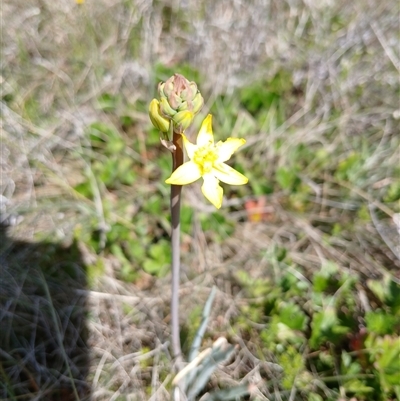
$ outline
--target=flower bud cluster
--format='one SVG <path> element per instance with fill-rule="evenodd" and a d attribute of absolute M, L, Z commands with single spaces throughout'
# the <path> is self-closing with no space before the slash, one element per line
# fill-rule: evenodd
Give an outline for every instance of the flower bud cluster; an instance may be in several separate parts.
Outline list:
<path fill-rule="evenodd" d="M 173 130 L 181 133 L 190 126 L 195 115 L 199 113 L 204 103 L 203 97 L 199 91 L 195 82 L 190 82 L 183 76 L 179 74 L 175 74 L 165 82 L 161 82 L 158 87 L 158 91 L 160 100 L 154 99 L 150 102 L 149 115 L 154 126 L 162 132 L 167 133 L 172 122 Z"/>

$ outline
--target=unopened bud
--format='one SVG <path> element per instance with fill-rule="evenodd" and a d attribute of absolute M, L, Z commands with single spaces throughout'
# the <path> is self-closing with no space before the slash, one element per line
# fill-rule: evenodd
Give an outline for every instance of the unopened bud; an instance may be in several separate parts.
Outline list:
<path fill-rule="evenodd" d="M 183 101 L 178 108 L 178 111 L 181 111 L 188 110 L 188 103 L 187 101 Z"/>
<path fill-rule="evenodd" d="M 160 82 L 158 85 L 158 91 L 160 98 L 165 97 L 166 97 L 166 95 L 164 91 L 165 83 L 166 82 Z"/>
<path fill-rule="evenodd" d="M 194 116 L 194 114 L 190 111 L 186 110 L 178 112 L 173 118 L 173 122 L 177 125 L 175 126 L 180 130 L 178 131 L 183 131 L 189 127 L 193 120 Z"/>
<path fill-rule="evenodd" d="M 191 89 L 191 98 L 193 99 L 196 95 L 198 92 L 198 88 L 196 83 L 192 81 L 189 85 Z"/>
<path fill-rule="evenodd" d="M 192 104 L 193 102 L 193 110 L 192 110 L 195 115 L 199 113 L 199 112 L 202 108 L 204 104 L 204 100 L 200 92 L 198 92 L 194 98 Z"/>
<path fill-rule="evenodd" d="M 180 105 L 182 102 L 182 101 L 181 97 L 177 94 L 173 92 L 167 97 L 168 101 L 168 102 L 172 108 L 177 110 Z"/>
<path fill-rule="evenodd" d="M 155 106 L 153 106 L 154 110 L 152 118 L 153 124 L 158 127 L 162 126 L 164 130 L 166 125 L 165 118 L 168 122 L 172 119 L 173 125 L 173 129 L 181 132 L 189 127 L 192 122 L 194 117 L 202 108 L 204 101 L 199 91 L 195 82 L 190 82 L 183 76 L 179 74 L 175 74 L 163 83 L 161 82 L 158 86 L 158 92 L 161 100 L 157 104 L 158 115 Z M 154 120 L 160 118 L 165 120 L 158 121 L 158 123 L 154 122 Z"/>
<path fill-rule="evenodd" d="M 177 111 L 172 108 L 168 102 L 167 98 L 163 97 L 160 101 L 160 111 L 163 116 L 172 118 L 177 112 Z"/>
<path fill-rule="evenodd" d="M 149 116 L 151 121 L 154 126 L 162 132 L 168 132 L 170 124 L 170 120 L 162 116 L 160 112 L 160 105 L 158 100 L 154 99 L 150 102 L 149 109 Z"/>

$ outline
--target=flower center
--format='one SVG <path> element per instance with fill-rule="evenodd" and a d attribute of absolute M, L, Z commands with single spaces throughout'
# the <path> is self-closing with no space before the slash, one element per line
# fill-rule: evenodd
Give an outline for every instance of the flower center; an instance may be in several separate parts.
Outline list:
<path fill-rule="evenodd" d="M 218 155 L 214 146 L 211 146 L 207 145 L 209 146 L 204 146 L 196 150 L 194 154 L 193 161 L 197 164 L 198 164 L 202 171 L 202 175 L 210 172 L 213 166 L 214 162 L 218 159 Z"/>

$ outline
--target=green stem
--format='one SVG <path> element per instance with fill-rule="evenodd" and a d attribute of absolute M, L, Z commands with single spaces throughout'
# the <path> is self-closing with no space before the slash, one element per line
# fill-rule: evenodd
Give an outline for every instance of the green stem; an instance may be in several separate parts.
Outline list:
<path fill-rule="evenodd" d="M 176 185 L 172 185 L 171 190 L 171 209 L 172 231 L 171 237 L 172 253 L 172 266 L 171 311 L 171 322 L 172 344 L 173 355 L 175 359 L 178 370 L 180 370 L 183 361 L 182 356 L 180 340 L 179 321 L 179 289 L 180 267 L 180 207 L 182 186 Z M 173 144 L 175 145 L 176 149 L 172 155 L 173 159 L 173 172 L 183 163 L 182 137 L 179 133 L 173 132 Z"/>

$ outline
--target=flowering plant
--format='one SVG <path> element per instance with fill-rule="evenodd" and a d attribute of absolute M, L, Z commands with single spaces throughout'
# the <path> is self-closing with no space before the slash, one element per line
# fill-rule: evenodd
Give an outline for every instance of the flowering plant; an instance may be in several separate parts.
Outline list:
<path fill-rule="evenodd" d="M 249 181 L 246 177 L 225 163 L 239 147 L 245 144 L 245 139 L 232 138 L 215 143 L 212 128 L 212 117 L 210 113 L 203 121 L 195 144 L 190 142 L 185 134 L 185 130 L 190 126 L 195 115 L 199 113 L 203 105 L 204 100 L 195 83 L 189 81 L 180 74 L 175 74 L 164 83 L 160 83 L 158 87 L 159 99 L 153 99 L 149 106 L 149 116 L 152 123 L 161 133 L 161 142 L 172 154 L 173 167 L 171 176 L 166 180 L 166 184 L 171 184 L 171 213 L 172 231 L 171 236 L 172 258 L 171 319 L 171 332 L 173 353 L 179 373 L 175 378 L 174 385 L 180 400 L 179 392 L 182 391 L 188 394 L 187 399 L 192 400 L 199 392 L 219 362 L 226 360 L 233 351 L 233 347 L 227 345 L 226 339 L 217 340 L 212 349 L 198 355 L 198 350 L 208 317 L 209 312 L 205 314 L 203 323 L 194 341 L 195 345 L 189 359 L 189 364 L 184 368 L 180 342 L 178 309 L 179 305 L 180 234 L 180 206 L 182 186 L 203 178 L 202 193 L 217 209 L 221 208 L 223 197 L 223 191 L 219 181 L 233 185 L 243 185 Z M 234 391 L 235 396 L 248 391 L 247 386 Z M 210 299 L 206 302 L 209 310 L 214 295 L 210 295 Z M 189 160 L 184 162 L 183 148 L 185 149 Z"/>

